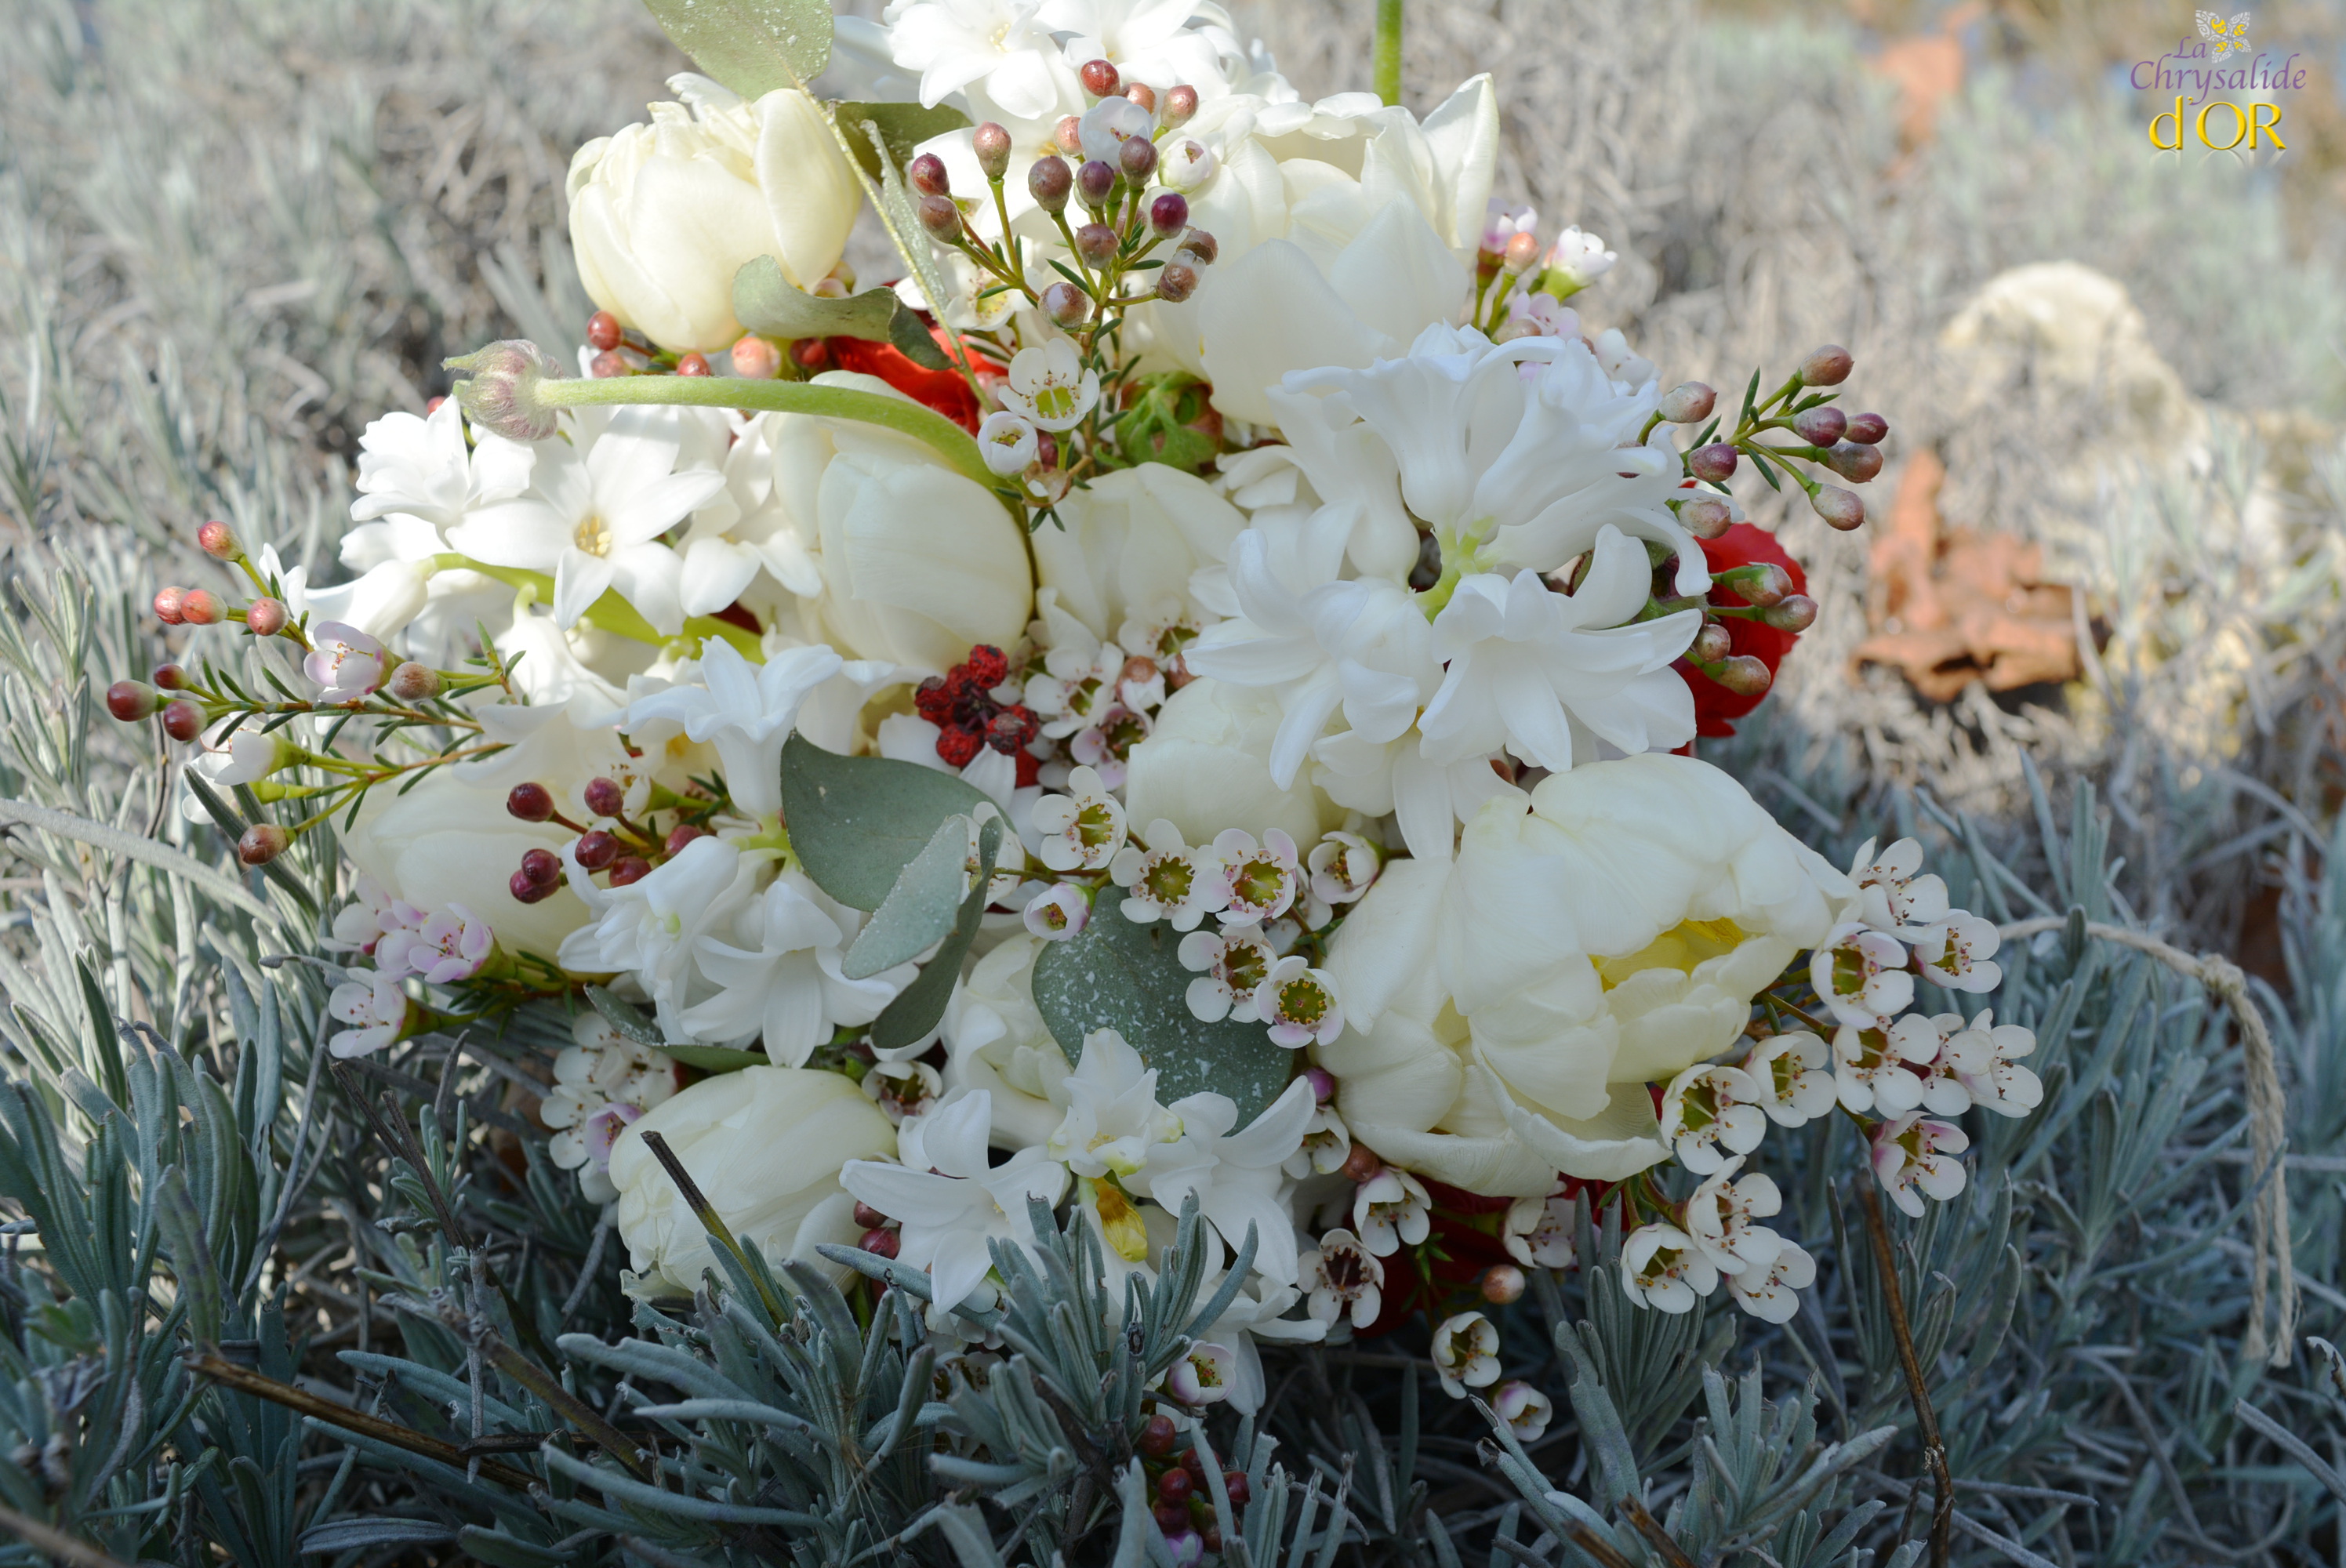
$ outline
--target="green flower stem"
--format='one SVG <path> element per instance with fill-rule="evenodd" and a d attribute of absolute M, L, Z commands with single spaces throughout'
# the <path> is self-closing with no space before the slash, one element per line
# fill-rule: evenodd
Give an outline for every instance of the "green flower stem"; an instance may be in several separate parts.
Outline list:
<path fill-rule="evenodd" d="M 643 404 L 695 406 L 802 413 L 858 420 L 909 435 L 928 444 L 954 470 L 992 493 L 997 481 L 984 464 L 974 439 L 954 421 L 909 400 L 856 389 L 801 382 L 726 377 L 624 376 L 597 379 L 546 379 L 533 388 L 534 401 L 546 407 Z"/>
<path fill-rule="evenodd" d="M 1383 103 L 1389 106 L 1400 104 L 1402 96 L 1402 39 L 1404 0 L 1377 0 L 1373 64 L 1373 87 Z"/>

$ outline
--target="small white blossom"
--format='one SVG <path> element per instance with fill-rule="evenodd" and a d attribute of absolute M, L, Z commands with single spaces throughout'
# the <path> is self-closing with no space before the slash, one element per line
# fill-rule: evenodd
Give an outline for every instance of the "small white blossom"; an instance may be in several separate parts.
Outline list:
<path fill-rule="evenodd" d="M 1283 1163 L 1286 1174 L 1299 1179 L 1314 1175 L 1328 1175 L 1341 1169 L 1350 1156 L 1352 1145 L 1349 1130 L 1333 1105 L 1323 1104 L 1315 1108 L 1299 1149 Z"/>
<path fill-rule="evenodd" d="M 2008 1117 L 2024 1116 L 2043 1104 L 2044 1087 L 2038 1076 L 2016 1059 L 2034 1054 L 2037 1042 L 2032 1031 L 2021 1025 L 1994 1023 L 1992 1010 L 1950 1038 L 1944 1054 L 1978 1106 Z"/>
<path fill-rule="evenodd" d="M 1565 229 L 1543 258 L 1543 284 L 1569 286 L 1555 290 L 1562 297 L 1586 286 L 1610 270 L 1617 261 L 1617 253 L 1606 248 L 1602 239 L 1574 226 Z"/>
<path fill-rule="evenodd" d="M 1147 1165 L 1151 1147 L 1181 1135 L 1181 1119 L 1155 1102 L 1158 1075 L 1116 1030 L 1106 1030 L 1085 1035 L 1079 1064 L 1062 1084 L 1070 1103 L 1060 1124 L 1046 1141 L 1045 1152 L 1083 1177 L 1132 1176 Z"/>
<path fill-rule="evenodd" d="M 1914 952 L 1923 977 L 1946 989 L 1981 994 L 1994 990 L 2001 983 L 2002 967 L 1991 960 L 2000 944 L 2000 936 L 1994 924 L 1964 911 L 1954 911 L 1944 921 L 1912 937 Z"/>
<path fill-rule="evenodd" d="M 1193 1407 L 1219 1402 L 1229 1396 L 1235 1374 L 1235 1355 L 1227 1346 L 1208 1342 L 1196 1343 L 1168 1369 L 1166 1390 L 1180 1403 Z"/>
<path fill-rule="evenodd" d="M 917 1060 L 875 1062 L 863 1077 L 859 1087 L 895 1126 L 924 1115 L 933 1109 L 944 1092 L 942 1075 L 934 1066 Z"/>
<path fill-rule="evenodd" d="M 1009 477 L 1020 473 L 1035 460 L 1040 442 L 1035 426 L 1023 415 L 1005 409 L 991 413 L 981 424 L 975 437 L 987 468 L 997 476 Z"/>
<path fill-rule="evenodd" d="M 1659 1114 L 1660 1135 L 1671 1145 L 1679 1163 L 1698 1175 L 1720 1170 L 1731 1154 L 1739 1157 L 1760 1146 L 1769 1120 L 1762 1108 L 1768 1095 L 1759 1082 L 1742 1069 L 1724 1064 L 1698 1064 L 1678 1074 L 1666 1090 Z"/>
<path fill-rule="evenodd" d="M 1522 1265 L 1559 1269 L 1576 1262 L 1576 1205 L 1569 1198 L 1553 1194 L 1545 1197 L 1531 1196 L 1516 1198 L 1511 1205 L 1503 1222 L 1501 1239 L 1510 1256 Z"/>
<path fill-rule="evenodd" d="M 1684 1228 L 1703 1257 L 1723 1274 L 1739 1274 L 1750 1268 L 1766 1267 L 1782 1244 L 1780 1237 L 1752 1222 L 1779 1213 L 1782 1196 L 1770 1177 L 1758 1171 L 1734 1180 L 1745 1156 L 1738 1156 L 1697 1186 L 1686 1206 Z"/>
<path fill-rule="evenodd" d="M 1936 875 L 1919 875 L 1923 862 L 1922 846 L 1914 838 L 1898 840 L 1876 855 L 1874 840 L 1869 840 L 1858 851 L 1850 871 L 1861 892 L 1861 919 L 1873 929 L 1891 934 L 1941 920 L 1950 910 L 1945 881 Z"/>
<path fill-rule="evenodd" d="M 1913 981 L 1907 970 L 1907 951 L 1898 941 L 1853 921 L 1836 927 L 1811 953 L 1810 978 L 1813 987 L 1841 1023 L 1862 1028 L 1880 1028 L 1912 1003 Z"/>
<path fill-rule="evenodd" d="M 1676 1315 L 1690 1311 L 1699 1298 L 1709 1295 L 1719 1285 L 1719 1272 L 1697 1249 L 1691 1238 L 1675 1226 L 1653 1222 L 1637 1228 L 1624 1240 L 1620 1261 L 1624 1291 L 1633 1302 Z"/>
<path fill-rule="evenodd" d="M 1382 1310 L 1382 1291 L 1385 1277 L 1382 1264 L 1352 1231 L 1340 1227 L 1324 1233 L 1317 1247 L 1300 1258 L 1300 1283 L 1308 1297 L 1307 1312 L 1316 1319 L 1331 1324 L 1348 1313 L 1355 1329 L 1365 1329 L 1374 1322 Z"/>
<path fill-rule="evenodd" d="M 1280 958 L 1256 989 L 1252 1004 L 1259 1018 L 1269 1024 L 1271 1043 L 1288 1049 L 1332 1044 L 1343 1029 L 1343 1013 L 1333 976 L 1326 970 L 1311 967 L 1300 954 Z"/>
<path fill-rule="evenodd" d="M 1446 1319 L 1434 1329 L 1430 1351 L 1443 1390 L 1454 1399 L 1464 1399 L 1467 1389 L 1486 1387 L 1497 1380 L 1502 1368 L 1498 1357 L 1501 1338 L 1495 1326 L 1480 1311 L 1467 1311 Z"/>
<path fill-rule="evenodd" d="M 1072 883 L 1056 883 L 1029 901 L 1021 916 L 1026 931 L 1046 941 L 1066 941 L 1079 933 L 1088 922 L 1092 907 L 1085 890 Z"/>
<path fill-rule="evenodd" d="M 1897 1205 L 1911 1217 L 1921 1217 L 1924 1212 L 1923 1195 L 1943 1203 L 1962 1192 L 1967 1177 L 1964 1165 L 1954 1157 L 1968 1147 L 1968 1138 L 1959 1128 L 1911 1113 L 1877 1125 L 1872 1133 L 1872 1162 L 1878 1180 Z"/>
<path fill-rule="evenodd" d="M 1055 338 L 1046 344 L 1021 350 L 1012 360 L 999 394 L 1006 409 L 1027 419 L 1043 430 L 1062 433 L 1076 427 L 1099 401 L 1098 372 L 1084 367 L 1074 344 L 1065 338 Z"/>
<path fill-rule="evenodd" d="M 453 904 L 432 911 L 420 925 L 386 933 L 375 946 L 378 968 L 394 976 L 412 972 L 431 984 L 447 985 L 474 977 L 487 961 L 495 940 L 489 924 L 461 904 Z"/>
<path fill-rule="evenodd" d="M 1836 1032 L 1833 1044 L 1837 1096 L 1843 1106 L 1853 1112 L 1875 1111 L 1892 1117 L 1912 1110 L 1923 1104 L 1923 1080 L 1910 1052 L 1923 1052 L 1924 1061 L 1936 1053 L 1935 1040 L 1917 1036 L 1911 1029 L 1902 1038 L 1882 1028 L 1860 1028 L 1845 1025 Z"/>
<path fill-rule="evenodd" d="M 1125 918 L 1140 924 L 1166 919 L 1176 931 L 1193 932 L 1226 893 L 1218 860 L 1209 846 L 1187 846 L 1178 827 L 1159 818 L 1139 837 L 1147 850 L 1127 843 L 1109 862 L 1112 881 L 1129 891 L 1120 908 Z"/>
<path fill-rule="evenodd" d="M 1537 213 L 1531 206 L 1512 204 L 1494 195 L 1488 199 L 1480 240 L 1480 249 L 1494 254 L 1504 253 L 1510 240 L 1518 233 L 1535 233 L 1537 227 Z"/>
<path fill-rule="evenodd" d="M 1068 742 L 1069 754 L 1080 764 L 1096 769 L 1109 788 L 1120 787 L 1127 781 L 1128 759 L 1133 748 L 1148 738 L 1153 726 L 1148 716 L 1117 700 L 1098 708 L 1091 717 L 1091 721 L 1073 734 Z"/>
<path fill-rule="evenodd" d="M 1030 823 L 1042 840 L 1038 853 L 1045 865 L 1055 871 L 1096 871 L 1108 867 L 1126 844 L 1127 827 L 1124 805 L 1112 795 L 1096 769 L 1078 766 L 1067 775 L 1068 794 L 1039 796 L 1030 810 Z"/>
<path fill-rule="evenodd" d="M 1818 1270 L 1813 1257 L 1796 1243 L 1781 1237 L 1773 1259 L 1764 1268 L 1751 1268 L 1729 1278 L 1728 1283 L 1739 1306 L 1750 1314 L 1770 1323 L 1786 1323 L 1799 1312 L 1799 1291 L 1813 1284 Z"/>
<path fill-rule="evenodd" d="M 1797 1127 L 1829 1111 L 1836 1101 L 1836 1084 L 1831 1069 L 1831 1054 L 1824 1042 L 1809 1031 L 1798 1030 L 1760 1040 L 1743 1065 L 1747 1074 L 1760 1086 L 1760 1105 L 1770 1118 L 1784 1127 Z"/>
<path fill-rule="evenodd" d="M 328 1010 L 332 1017 L 350 1026 L 334 1033 L 330 1042 L 331 1054 L 341 1059 L 371 1054 L 397 1041 L 406 1023 L 411 1006 L 397 976 L 380 971 L 371 972 L 360 972 L 363 978 L 336 985 L 330 997 Z"/>
<path fill-rule="evenodd" d="M 383 938 L 395 932 L 421 927 L 427 912 L 395 898 L 363 872 L 354 881 L 352 901 L 335 913 L 332 938 L 324 944 L 331 950 L 372 954 Z"/>
<path fill-rule="evenodd" d="M 1235 827 L 1218 834 L 1212 846 L 1221 864 L 1227 896 L 1225 910 L 1214 911 L 1241 921 L 1259 924 L 1285 915 L 1303 883 L 1295 843 L 1286 832 L 1272 828 L 1259 845 L 1252 834 Z"/>
<path fill-rule="evenodd" d="M 1184 936 L 1176 952 L 1184 967 L 1199 974 L 1187 987 L 1186 1002 L 1193 1016 L 1209 1023 L 1228 1018 L 1239 1023 L 1259 1022 L 1255 994 L 1279 959 L 1258 926 L 1224 925 L 1218 930 L 1201 929 Z"/>
<path fill-rule="evenodd" d="M 1523 1380 L 1508 1380 L 1495 1390 L 1491 1400 L 1492 1410 L 1506 1423 L 1518 1441 L 1528 1444 L 1542 1437 L 1554 1418 L 1554 1405 L 1547 1396 Z"/>
<path fill-rule="evenodd" d="M 1956 1012 L 1935 1015 L 1910 1013 L 1895 1021 L 1887 1033 L 1897 1054 L 1911 1064 L 1910 1070 L 1922 1079 L 1921 1106 L 1935 1115 L 1957 1116 L 1971 1107 L 1972 1096 L 1945 1049 L 1951 1037 L 1966 1027 L 1963 1016 Z M 1902 1105 L 1895 1110 L 1914 1108 Z"/>
<path fill-rule="evenodd" d="M 1382 870 L 1382 857 L 1378 849 L 1361 835 L 1345 831 L 1329 831 L 1311 852 L 1307 862 L 1311 893 L 1329 906 L 1354 902 L 1366 893 Z"/>
<path fill-rule="evenodd" d="M 1352 1212 L 1355 1231 L 1371 1251 L 1380 1257 L 1392 1255 L 1403 1245 L 1415 1246 L 1423 1242 L 1430 1233 L 1431 1199 L 1423 1185 L 1411 1174 L 1388 1166 L 1357 1188 Z"/>
<path fill-rule="evenodd" d="M 303 660 L 304 673 L 321 688 L 320 696 L 330 702 L 370 695 L 387 679 L 394 662 L 382 643 L 359 628 L 339 621 L 324 621 L 311 627 L 311 650 Z"/>

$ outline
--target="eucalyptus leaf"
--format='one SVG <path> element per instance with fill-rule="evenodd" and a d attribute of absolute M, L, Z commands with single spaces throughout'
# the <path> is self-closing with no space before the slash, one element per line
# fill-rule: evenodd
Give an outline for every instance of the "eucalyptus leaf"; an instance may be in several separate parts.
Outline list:
<path fill-rule="evenodd" d="M 737 270 L 731 286 L 734 316 L 747 331 L 771 338 L 790 340 L 838 335 L 882 341 L 890 337 L 893 319 L 902 307 L 892 289 L 882 287 L 843 298 L 826 298 L 808 293 L 790 282 L 772 256 L 754 258 Z"/>
<path fill-rule="evenodd" d="M 648 9 L 673 42 L 694 60 L 703 73 L 746 99 L 753 100 L 778 87 L 804 87 L 827 67 L 831 51 L 833 22 L 830 0 L 646 0 Z"/>
<path fill-rule="evenodd" d="M 933 370 L 953 370 L 954 361 L 938 344 L 928 325 L 918 313 L 899 302 L 894 315 L 891 320 L 888 339 L 898 351 L 923 367 Z"/>
<path fill-rule="evenodd" d="M 997 813 L 985 821 L 980 832 L 980 863 L 975 883 L 961 904 L 954 929 L 913 983 L 891 1003 L 873 1023 L 870 1040 L 876 1048 L 886 1050 L 912 1044 L 927 1035 L 942 1018 L 960 973 L 960 965 L 977 932 L 988 898 L 991 879 L 1004 835 L 1003 820 Z"/>
<path fill-rule="evenodd" d="M 900 168 L 908 163 L 920 145 L 931 138 L 972 126 L 968 116 L 947 106 L 925 107 L 916 102 L 870 102 L 841 101 L 832 106 L 842 123 L 849 127 L 855 158 L 866 174 L 876 179 L 882 178 L 882 160 L 872 149 L 867 135 L 855 127 L 867 124 L 876 127 L 889 159 Z"/>
<path fill-rule="evenodd" d="M 706 1074 L 719 1074 L 739 1071 L 752 1066 L 771 1064 L 762 1050 L 690 1044 L 664 1044 L 653 1047 L 678 1064 Z"/>
<path fill-rule="evenodd" d="M 1110 892 L 1075 938 L 1046 945 L 1034 967 L 1033 993 L 1046 1024 L 1070 1063 L 1077 1060 L 1085 1034 L 1114 1028 L 1158 1074 L 1158 1099 L 1165 1105 L 1209 1089 L 1228 1095 L 1238 1105 L 1239 1125 L 1249 1122 L 1286 1089 L 1298 1056 L 1274 1044 L 1262 1024 L 1200 1022 L 1186 1004 L 1186 991 L 1195 975 L 1180 963 L 1177 950 L 1182 935 L 1162 921 L 1144 925 L 1123 918 Z"/>
<path fill-rule="evenodd" d="M 905 866 L 925 849 L 944 819 L 991 806 L 990 799 L 955 775 L 908 762 L 875 758 L 850 758 L 829 752 L 793 733 L 783 748 L 780 781 L 785 820 L 793 851 L 811 880 L 831 897 L 857 910 L 878 911 Z"/>
<path fill-rule="evenodd" d="M 926 847 L 899 874 L 886 899 L 861 931 L 842 961 L 842 973 L 849 980 L 862 980 L 910 961 L 955 930 L 968 857 L 970 818 L 956 814 L 941 824 Z"/>
<path fill-rule="evenodd" d="M 585 988 L 586 998 L 600 1015 L 623 1035 L 638 1044 L 654 1047 L 665 1044 L 665 1034 L 655 1021 L 604 987 L 591 984 Z"/>

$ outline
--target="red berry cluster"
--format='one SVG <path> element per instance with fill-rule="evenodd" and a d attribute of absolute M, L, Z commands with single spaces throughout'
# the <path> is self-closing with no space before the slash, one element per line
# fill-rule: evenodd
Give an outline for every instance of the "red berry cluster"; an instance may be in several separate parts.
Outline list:
<path fill-rule="evenodd" d="M 1039 761 L 1027 748 L 1039 733 L 1040 720 L 1024 703 L 1003 703 L 994 694 L 1010 676 L 1007 658 L 1000 648 L 981 644 L 944 676 L 926 678 L 914 693 L 918 715 L 939 727 L 937 754 L 954 769 L 967 765 L 984 746 L 1012 758 L 1016 765 L 1016 784 L 1023 788 L 1037 782 Z"/>
<path fill-rule="evenodd" d="M 1135 1442 L 1151 1481 L 1155 1500 L 1152 1511 L 1161 1532 L 1173 1543 L 1194 1531 L 1204 1551 L 1219 1552 L 1222 1546 L 1201 1455 L 1194 1446 L 1174 1456 L 1178 1431 L 1170 1418 L 1160 1412 L 1150 1417 Z M 1242 1513 L 1250 1497 L 1250 1484 L 1243 1471 L 1224 1471 L 1222 1481 L 1233 1513 Z"/>

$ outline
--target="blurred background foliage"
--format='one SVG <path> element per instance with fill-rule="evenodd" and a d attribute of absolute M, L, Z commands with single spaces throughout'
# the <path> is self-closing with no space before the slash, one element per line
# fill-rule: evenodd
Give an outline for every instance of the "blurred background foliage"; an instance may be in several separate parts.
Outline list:
<path fill-rule="evenodd" d="M 561 177 L 575 146 L 636 116 L 683 61 L 628 0 L 11 0 L 0 66 L 0 1563 L 641 1563 L 1145 1558 L 1139 1539 L 1069 1520 L 1076 1473 L 1113 1434 L 1112 1366 L 1026 1355 L 1010 1374 L 926 1401 L 886 1330 L 817 1291 L 777 1314 L 755 1278 L 673 1320 L 630 1307 L 607 1225 L 546 1162 L 532 1108 L 559 1020 L 486 1041 L 429 1037 L 338 1078 L 317 1052 L 332 845 L 309 839 L 274 878 L 240 877 L 219 832 L 183 821 L 155 738 L 103 720 L 97 693 L 166 656 L 144 600 L 158 580 L 201 580 L 192 527 L 210 515 L 331 576 L 360 431 L 443 390 L 438 360 L 503 334 L 567 343 L 586 313 L 564 245 Z M 1580 304 L 1676 375 L 1730 385 L 1831 339 L 1856 352 L 1852 398 L 1893 425 L 1868 530 L 1845 537 L 1748 497 L 1807 565 L 1825 613 L 1743 734 L 1708 750 L 1835 858 L 1873 832 L 1918 832 L 1974 908 L 2068 921 L 2016 950 L 1996 1008 L 2045 1034 L 2045 1111 L 1980 1136 L 1971 1196 L 1901 1234 L 1902 1272 L 1958 1478 L 1958 1562 L 2346 1563 L 2346 1373 L 2322 1342 L 2346 1338 L 2346 867 L 2335 866 L 2346 647 L 2346 6 L 2256 6 L 2256 46 L 2303 57 L 2278 161 L 2152 154 L 2129 69 L 2191 31 L 2189 7 L 2135 0 L 1413 3 L 1404 74 L 1416 106 L 1490 68 L 1506 115 L 1502 188 L 1605 237 L 1623 260 Z M 1791 1329 L 1633 1314 L 1568 1271 L 1512 1309 L 1505 1343 L 1567 1414 L 1525 1454 L 1422 1379 L 1423 1332 L 1274 1359 L 1263 1422 L 1215 1437 L 1282 1512 L 1229 1518 L 1256 1561 L 1839 1563 L 1912 1562 L 1930 1506 L 1881 1298 L 1834 1145 L 1780 1135 L 1768 1151 L 1825 1274 Z M 2290 1367 L 2248 1360 L 2250 1166 L 2237 1038 L 2198 985 L 2083 932 L 2082 917 L 2236 959 L 2278 1037 L 2302 1320 Z M 1359 0 L 1256 0 L 1231 8 L 1310 95 L 1363 84 L 1370 8 Z M 656 1481 L 536 1434 L 617 1420 L 664 1455 Z M 832 1411 L 828 1470 L 755 1418 L 689 1400 Z M 897 1449 L 915 1422 L 969 1467 L 944 1510 Z M 1024 1516 L 977 1508 L 972 1480 L 1052 1500 Z M 235 1390 L 239 1374 L 305 1392 L 309 1416 Z M 234 657 L 224 637 L 187 627 L 169 651 Z M 393 1439 L 318 1423 L 340 1408 L 390 1424 Z M 1632 1497 L 1662 1520 L 1668 1551 L 1627 1521 Z M 1025 1305 L 1083 1304 L 1046 1278 Z"/>

